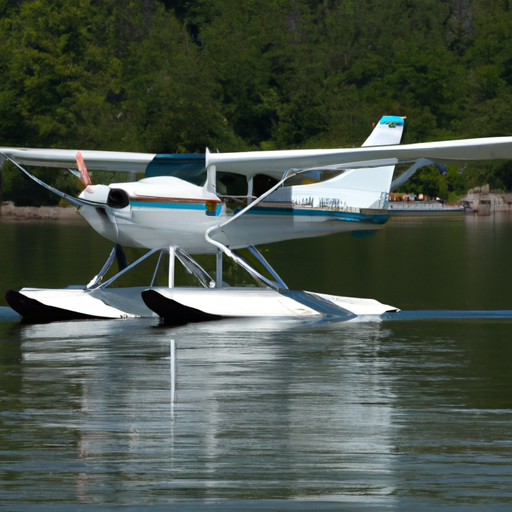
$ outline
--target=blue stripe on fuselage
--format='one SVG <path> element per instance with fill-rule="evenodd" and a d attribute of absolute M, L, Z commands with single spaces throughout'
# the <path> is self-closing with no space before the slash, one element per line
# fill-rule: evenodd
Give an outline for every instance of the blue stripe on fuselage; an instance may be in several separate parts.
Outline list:
<path fill-rule="evenodd" d="M 246 215 L 264 215 L 314 217 L 329 217 L 348 222 L 367 222 L 377 224 L 382 224 L 386 222 L 388 218 L 387 214 L 377 213 L 379 214 L 364 214 L 353 212 L 344 212 L 329 210 L 321 210 L 286 207 L 266 207 L 257 206 L 247 212 Z M 167 209 L 200 210 L 205 212 L 206 208 L 205 203 L 184 203 L 154 202 L 132 201 L 132 207 L 162 208 Z M 221 205 L 217 204 L 215 215 L 219 215 L 221 210 Z"/>
<path fill-rule="evenodd" d="M 161 208 L 172 209 L 180 209 L 203 210 L 207 209 L 205 203 L 179 203 L 157 202 L 152 202 L 132 201 L 131 205 L 135 207 Z"/>
<path fill-rule="evenodd" d="M 153 202 L 135 201 L 131 201 L 131 205 L 138 208 L 142 207 L 147 208 L 157 208 L 172 209 L 193 210 L 206 211 L 206 203 L 189 203 L 167 202 Z M 220 203 L 216 205 L 215 215 L 219 215 L 223 206 Z"/>
<path fill-rule="evenodd" d="M 369 222 L 377 224 L 382 224 L 386 222 L 388 218 L 387 214 L 377 213 L 379 214 L 364 214 L 353 212 L 344 212 L 328 210 L 318 210 L 298 208 L 280 207 L 256 207 L 246 213 L 248 214 L 273 215 L 306 216 L 316 217 L 323 216 L 331 217 L 348 222 Z"/>

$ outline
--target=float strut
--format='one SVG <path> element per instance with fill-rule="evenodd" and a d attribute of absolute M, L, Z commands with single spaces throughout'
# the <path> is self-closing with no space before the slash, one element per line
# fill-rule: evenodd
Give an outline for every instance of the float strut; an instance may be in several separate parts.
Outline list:
<path fill-rule="evenodd" d="M 175 249 L 173 246 L 169 246 L 169 266 L 168 283 L 168 287 L 170 288 L 174 288 L 175 268 Z"/>
<path fill-rule="evenodd" d="M 216 257 L 216 288 L 222 288 L 223 274 L 223 254 L 221 250 L 217 250 Z"/>

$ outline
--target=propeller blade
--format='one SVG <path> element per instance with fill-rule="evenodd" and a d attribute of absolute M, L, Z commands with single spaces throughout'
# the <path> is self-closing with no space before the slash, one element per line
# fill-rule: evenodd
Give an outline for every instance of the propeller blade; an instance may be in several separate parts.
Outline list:
<path fill-rule="evenodd" d="M 75 156 L 78 168 L 80 172 L 80 175 L 82 183 L 87 187 L 92 185 L 92 181 L 91 180 L 86 166 L 82 155 L 80 152 L 77 152 Z"/>

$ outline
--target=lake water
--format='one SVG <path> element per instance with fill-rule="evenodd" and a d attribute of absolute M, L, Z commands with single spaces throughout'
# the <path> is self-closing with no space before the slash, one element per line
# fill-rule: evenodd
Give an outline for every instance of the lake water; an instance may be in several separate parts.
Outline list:
<path fill-rule="evenodd" d="M 291 288 L 377 299 L 406 311 L 392 320 L 337 323 L 228 320 L 167 329 L 152 319 L 23 325 L 3 302 L 0 306 L 0 510 L 111 510 L 115 509 L 200 510 L 509 510 L 512 506 L 512 302 L 511 286 L 512 220 L 506 214 L 488 217 L 462 216 L 441 219 L 395 218 L 373 237 L 359 239 L 346 235 L 266 246 L 263 253 Z M 0 222 L 0 291 L 27 286 L 58 286 L 88 282 L 101 266 L 111 247 L 82 222 Z M 177 342 L 175 393 L 171 396 L 170 340 Z M 465 318 L 452 318 L 455 311 L 466 311 Z"/>

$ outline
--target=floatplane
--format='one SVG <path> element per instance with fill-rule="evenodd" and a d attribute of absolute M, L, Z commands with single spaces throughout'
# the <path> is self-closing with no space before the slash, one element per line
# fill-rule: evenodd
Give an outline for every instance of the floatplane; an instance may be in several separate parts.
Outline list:
<path fill-rule="evenodd" d="M 496 159 L 512 159 L 512 137 L 485 138 L 400 145 L 405 119 L 397 116 L 383 116 L 360 148 L 264 151 L 232 153 L 166 154 L 49 149 L 0 148 L 1 162 L 10 161 L 31 178 L 75 206 L 92 228 L 115 244 L 102 270 L 87 285 L 62 289 L 23 288 L 6 292 L 6 299 L 11 307 L 29 321 L 43 321 L 96 318 L 123 318 L 158 315 L 166 325 L 231 317 L 331 318 L 348 320 L 361 316 L 379 316 L 399 309 L 372 299 L 352 298 L 305 291 L 291 291 L 255 246 L 286 240 L 317 237 L 345 231 L 361 232 L 378 230 L 386 223 L 389 193 L 408 179 L 417 168 L 435 163 L 449 164 Z M 70 196 L 44 183 L 27 170 L 26 166 L 65 168 L 79 176 L 85 187 L 78 197 Z M 119 277 L 155 253 L 159 253 L 153 280 L 145 286 L 122 288 L 112 286 Z M 250 274 L 259 286 L 228 287 L 223 280 L 224 255 Z M 122 171 L 133 176 L 143 171 L 144 179 L 106 185 L 92 184 L 88 170 Z M 121 266 L 118 273 L 109 279 L 104 278 L 123 246 L 143 248 L 148 251 L 131 265 Z M 175 286 L 175 269 L 178 262 L 198 280 L 196 287 Z M 170 258 L 167 286 L 155 286 L 156 273 L 163 256 Z M 211 254 L 215 259 L 215 272 L 213 278 L 191 255 Z M 392 182 L 396 164 L 411 164 L 408 170 Z M 249 251 L 251 259 L 242 255 L 240 250 Z"/>

